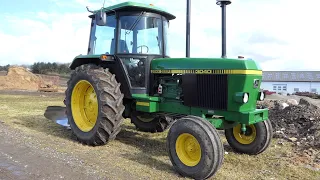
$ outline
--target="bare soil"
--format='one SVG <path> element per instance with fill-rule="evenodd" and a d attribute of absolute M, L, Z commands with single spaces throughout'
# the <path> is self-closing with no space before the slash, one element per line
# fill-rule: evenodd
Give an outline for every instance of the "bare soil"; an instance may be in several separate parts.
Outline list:
<path fill-rule="evenodd" d="M 0 96 L 0 179 L 118 179 L 185 179 L 175 172 L 167 154 L 166 139 L 167 132 L 151 134 L 136 131 L 130 120 L 126 120 L 120 133 L 115 140 L 104 146 L 92 147 L 83 145 L 77 142 L 71 131 L 46 119 L 43 114 L 47 106 L 63 106 L 64 93 L 41 93 L 21 91 L 17 92 L 10 92 L 1 91 Z M 213 179 L 304 179 L 312 180 L 320 179 L 320 171 L 308 165 L 308 155 L 295 153 L 293 144 L 289 142 L 279 142 L 279 139 L 273 139 L 270 147 L 262 154 L 255 156 L 234 153 L 226 141 L 222 131 L 220 131 L 226 153 L 224 162 L 221 168 Z"/>
<path fill-rule="evenodd" d="M 6 76 L 0 76 L 0 89 L 7 89 L 12 90 L 16 89 L 25 90 L 34 90 L 34 91 L 38 90 L 39 84 L 41 81 L 41 79 L 37 76 L 26 70 L 25 68 L 21 67 L 10 67 Z"/>
<path fill-rule="evenodd" d="M 60 92 L 64 92 L 66 88 L 66 84 L 67 78 L 63 77 L 59 77 L 59 75 L 50 75 L 38 74 L 34 74 L 23 67 L 15 66 L 11 66 L 8 71 L 9 72 L 3 71 L 0 72 L 0 90 L 13 90 L 40 91 Z"/>
<path fill-rule="evenodd" d="M 0 141 L 0 179 L 12 180 L 29 179 L 59 179 L 63 178 L 68 179 L 90 179 L 90 175 L 94 175 L 90 172 L 86 173 L 87 169 L 78 165 L 71 167 L 69 159 L 73 157 L 64 157 L 56 158 L 56 154 L 48 149 L 41 149 L 37 148 L 34 144 L 36 142 L 27 140 L 28 136 L 27 137 L 19 131 L 11 128 L 7 126 L 0 122 L 0 134 L 1 132 Z M 81 164 L 81 161 L 74 160 L 73 163 L 77 163 Z"/>
<path fill-rule="evenodd" d="M 7 71 L 0 71 L 0 76 L 6 76 L 7 75 Z"/>

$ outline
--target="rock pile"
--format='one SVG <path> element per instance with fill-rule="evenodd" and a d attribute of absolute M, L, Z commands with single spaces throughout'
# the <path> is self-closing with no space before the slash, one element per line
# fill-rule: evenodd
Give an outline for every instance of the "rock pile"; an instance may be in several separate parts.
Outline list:
<path fill-rule="evenodd" d="M 299 103 L 294 100 L 266 100 L 263 102 L 258 104 L 258 108 L 269 108 L 269 118 L 273 126 L 274 130 L 274 138 L 282 138 L 293 142 L 299 147 L 304 148 L 320 148 L 320 108 L 310 103 L 305 99 L 301 97 Z"/>

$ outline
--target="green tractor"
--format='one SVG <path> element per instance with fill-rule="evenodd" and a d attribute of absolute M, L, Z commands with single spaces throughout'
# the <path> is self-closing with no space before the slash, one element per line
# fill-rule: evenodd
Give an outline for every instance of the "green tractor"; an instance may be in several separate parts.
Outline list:
<path fill-rule="evenodd" d="M 262 71 L 254 60 L 231 59 L 226 57 L 226 25 L 225 21 L 226 6 L 232 2 L 228 0 L 217 0 L 217 4 L 222 7 L 222 58 L 190 58 L 190 0 L 187 0 L 187 29 L 186 58 L 169 58 L 168 35 L 169 21 L 175 19 L 175 16 L 153 5 L 131 2 L 127 2 L 94 11 L 89 10 L 91 21 L 91 29 L 87 55 L 80 55 L 74 58 L 70 66 L 73 72 L 69 80 L 65 98 L 66 114 L 72 131 L 80 142 L 94 146 L 103 145 L 114 139 L 121 130 L 121 125 L 125 118 L 129 118 L 138 130 L 146 132 L 163 132 L 168 130 L 167 139 L 168 154 L 173 165 L 177 172 L 183 176 L 198 179 L 204 179 L 213 176 L 222 165 L 224 158 L 224 148 L 217 130 L 224 130 L 226 138 L 230 146 L 237 152 L 256 155 L 264 151 L 269 146 L 272 136 L 272 127 L 268 117 L 268 109 L 256 109 L 256 102 L 264 100 L 264 93 L 260 91 Z"/>

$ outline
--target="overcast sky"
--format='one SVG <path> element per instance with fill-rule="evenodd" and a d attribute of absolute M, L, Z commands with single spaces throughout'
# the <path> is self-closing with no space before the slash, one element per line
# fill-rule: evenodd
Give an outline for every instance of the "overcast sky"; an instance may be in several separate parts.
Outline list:
<path fill-rule="evenodd" d="M 232 4 L 227 7 L 227 51 L 228 57 L 235 57 L 241 55 L 256 60 L 264 70 L 320 70 L 320 59 L 318 53 L 320 49 L 320 27 L 317 23 L 320 16 L 320 1 L 314 0 L 303 1 L 299 0 L 234 0 Z M 31 64 L 38 61 L 51 62 L 71 62 L 76 55 L 85 54 L 87 49 L 89 36 L 89 18 L 85 6 L 95 9 L 102 7 L 103 0 L 23 0 L 0 0 L 0 40 L 1 44 L 0 53 L 0 65 L 11 64 Z M 221 57 L 221 12 L 220 7 L 216 5 L 214 0 L 193 0 L 191 12 L 191 57 Z M 170 23 L 170 44 L 171 57 L 185 57 L 185 22 L 186 0 L 131 0 L 137 2 L 150 3 L 165 9 L 178 17 Z M 126 0 L 106 0 L 105 6 L 113 5 Z"/>

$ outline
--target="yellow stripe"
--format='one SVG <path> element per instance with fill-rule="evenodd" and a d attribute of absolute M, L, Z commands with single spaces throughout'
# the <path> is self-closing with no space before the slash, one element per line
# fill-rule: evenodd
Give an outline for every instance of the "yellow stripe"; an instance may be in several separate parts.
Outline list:
<path fill-rule="evenodd" d="M 260 70 L 218 70 L 199 69 L 195 70 L 151 70 L 151 73 L 156 74 L 243 74 L 250 75 L 248 74 L 257 75 L 262 75 L 262 71 Z"/>
<path fill-rule="evenodd" d="M 149 102 L 137 102 L 136 105 L 141 106 L 149 106 Z"/>

